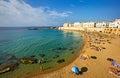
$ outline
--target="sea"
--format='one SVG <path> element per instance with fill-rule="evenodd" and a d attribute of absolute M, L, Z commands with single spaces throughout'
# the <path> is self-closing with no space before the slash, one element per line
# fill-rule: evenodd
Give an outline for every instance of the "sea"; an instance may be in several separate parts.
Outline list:
<path fill-rule="evenodd" d="M 27 27 L 0 27 L 0 65 L 6 64 L 8 62 L 16 62 L 19 64 L 14 70 L 10 71 L 0 74 L 0 78 L 24 78 L 28 76 L 33 75 L 37 73 L 43 72 L 45 73 L 53 71 L 65 66 L 72 62 L 78 55 L 83 47 L 84 43 L 84 36 L 80 32 L 72 31 L 53 30 L 48 29 L 46 30 L 29 30 L 29 28 Z M 42 63 L 28 64 L 23 64 L 18 61 L 18 59 L 23 58 L 30 58 L 28 57 L 33 57 L 39 60 L 43 60 L 43 62 Z M 10 56 L 14 56 L 15 58 L 10 59 Z M 41 71 L 41 67 L 42 65 L 42 69 Z"/>

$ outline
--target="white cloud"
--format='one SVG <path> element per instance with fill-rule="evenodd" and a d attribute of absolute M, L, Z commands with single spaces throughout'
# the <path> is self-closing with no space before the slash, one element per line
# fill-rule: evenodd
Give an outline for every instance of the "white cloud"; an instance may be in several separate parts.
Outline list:
<path fill-rule="evenodd" d="M 55 11 L 47 11 L 51 14 L 48 15 L 54 16 L 58 17 L 56 16 L 64 17 L 68 17 L 70 13 L 71 14 L 73 12 L 66 11 L 68 12 L 59 13 Z"/>
<path fill-rule="evenodd" d="M 41 7 L 35 8 L 33 7 L 21 0 L 10 0 L 8 1 L 4 0 L 0 0 L 0 26 L 39 26 L 54 25 L 60 24 L 59 20 L 60 21 L 63 21 L 61 20 L 67 17 L 72 13 L 68 11 L 60 13 L 56 11 L 52 10 L 48 7 Z"/>

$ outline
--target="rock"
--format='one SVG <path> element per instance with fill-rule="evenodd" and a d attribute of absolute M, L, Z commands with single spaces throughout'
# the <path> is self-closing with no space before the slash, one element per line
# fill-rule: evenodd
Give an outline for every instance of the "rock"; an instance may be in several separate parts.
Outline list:
<path fill-rule="evenodd" d="M 6 67 L 2 69 L 0 69 L 0 74 L 10 71 L 10 67 Z"/>
<path fill-rule="evenodd" d="M 58 63 L 62 63 L 66 61 L 63 59 L 61 59 L 56 62 Z"/>
<path fill-rule="evenodd" d="M 19 62 L 25 64 L 32 64 L 37 63 L 37 59 L 36 59 L 32 57 L 28 58 L 22 58 L 18 59 Z"/>
<path fill-rule="evenodd" d="M 46 55 L 44 54 L 39 54 L 39 56 L 44 57 Z"/>
<path fill-rule="evenodd" d="M 33 56 L 29 56 L 31 57 L 35 57 L 35 55 L 31 55 Z"/>
<path fill-rule="evenodd" d="M 70 53 L 74 54 L 74 50 L 73 52 Z"/>
<path fill-rule="evenodd" d="M 52 58 L 58 58 L 59 56 L 60 55 L 56 55 Z"/>
<path fill-rule="evenodd" d="M 13 62 L 10 62 L 0 65 L 0 74 L 10 71 L 12 71 L 20 64 Z"/>
<path fill-rule="evenodd" d="M 59 50 L 66 50 L 68 48 L 64 48 L 60 47 L 55 49 Z"/>
<path fill-rule="evenodd" d="M 68 49 L 63 47 L 60 47 L 56 48 L 51 50 L 64 50 Z"/>

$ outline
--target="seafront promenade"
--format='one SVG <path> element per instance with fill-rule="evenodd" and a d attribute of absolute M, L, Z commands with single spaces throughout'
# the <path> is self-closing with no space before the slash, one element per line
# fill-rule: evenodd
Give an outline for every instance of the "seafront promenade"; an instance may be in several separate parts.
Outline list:
<path fill-rule="evenodd" d="M 120 37 L 115 35 L 111 35 L 103 33 L 95 32 L 87 32 L 89 33 L 84 32 L 84 34 L 86 38 L 86 42 L 82 51 L 80 51 L 80 53 L 76 60 L 74 61 L 70 64 L 58 70 L 54 71 L 53 72 L 41 75 L 37 75 L 31 78 L 89 78 L 87 77 L 92 78 L 116 78 L 117 75 L 111 70 L 111 68 L 114 69 L 120 70 L 120 68 L 117 67 L 111 64 L 112 63 L 107 60 L 110 58 L 115 60 L 117 64 L 120 64 L 119 55 L 120 47 L 119 49 L 120 45 L 120 42 L 119 44 L 120 38 Z M 82 73 L 79 75 L 74 74 L 71 70 L 71 69 L 73 66 L 77 66 Z M 84 60 L 80 58 L 84 55 L 87 55 L 87 58 Z M 85 68 L 85 72 L 84 70 Z"/>

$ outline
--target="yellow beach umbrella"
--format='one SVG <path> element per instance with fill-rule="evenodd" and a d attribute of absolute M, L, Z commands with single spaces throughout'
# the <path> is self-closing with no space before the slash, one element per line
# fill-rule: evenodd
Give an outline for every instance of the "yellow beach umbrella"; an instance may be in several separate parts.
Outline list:
<path fill-rule="evenodd" d="M 86 58 L 89 59 L 89 55 L 85 54 L 82 56 Z"/>

